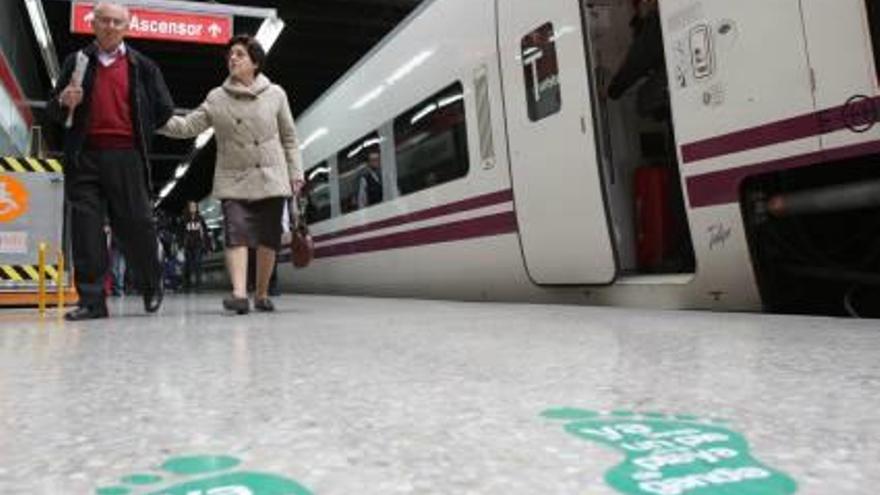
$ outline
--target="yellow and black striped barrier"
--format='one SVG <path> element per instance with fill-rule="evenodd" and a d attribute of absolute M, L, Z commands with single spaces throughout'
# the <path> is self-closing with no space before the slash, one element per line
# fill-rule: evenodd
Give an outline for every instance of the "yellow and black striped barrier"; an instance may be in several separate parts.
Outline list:
<path fill-rule="evenodd" d="M 0 281 L 17 282 L 39 282 L 39 265 L 0 265 Z M 57 281 L 58 277 L 58 269 L 57 265 L 48 265 L 45 267 L 47 279 Z"/>
<path fill-rule="evenodd" d="M 38 305 L 44 315 L 48 294 L 57 295 L 60 307 L 67 302 L 75 302 L 76 296 L 72 286 L 72 274 L 64 269 L 62 248 L 65 244 L 63 227 L 65 215 L 63 165 L 59 160 L 20 156 L 0 156 L 0 306 Z"/>
<path fill-rule="evenodd" d="M 52 159 L 41 159 L 30 157 L 15 157 L 8 156 L 0 158 L 0 172 L 17 173 L 63 173 L 63 166 L 58 160 Z"/>

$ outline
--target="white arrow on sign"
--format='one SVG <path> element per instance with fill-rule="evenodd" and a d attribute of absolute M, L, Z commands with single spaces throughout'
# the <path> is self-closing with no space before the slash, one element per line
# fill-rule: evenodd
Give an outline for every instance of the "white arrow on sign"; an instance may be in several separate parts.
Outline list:
<path fill-rule="evenodd" d="M 222 32 L 222 28 L 215 22 L 208 27 L 209 34 L 210 33 L 213 38 L 217 38 L 220 34 Z"/>

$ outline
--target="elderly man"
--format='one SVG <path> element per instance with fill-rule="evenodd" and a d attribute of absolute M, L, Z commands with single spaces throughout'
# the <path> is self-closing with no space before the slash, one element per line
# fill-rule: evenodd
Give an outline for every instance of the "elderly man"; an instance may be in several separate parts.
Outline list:
<path fill-rule="evenodd" d="M 72 116 L 72 123 L 67 130 L 64 146 L 66 161 L 66 196 L 72 211 L 72 235 L 75 282 L 80 298 L 80 306 L 65 316 L 72 321 L 105 318 L 108 314 L 102 284 L 108 265 L 107 247 L 101 234 L 105 219 L 109 217 L 112 229 L 119 239 L 127 261 L 137 276 L 143 294 L 145 311 L 152 313 L 159 309 L 163 296 L 155 224 L 152 213 L 149 164 L 147 160 L 150 141 L 155 130 L 171 117 L 174 105 L 162 75 L 155 63 L 125 44 L 124 39 L 130 20 L 128 8 L 118 4 L 102 2 L 95 7 L 92 23 L 96 40 L 81 51 L 88 61 L 84 72 L 74 78 L 77 54 L 72 54 L 65 60 L 58 86 L 50 99 L 49 114 L 60 123 Z"/>

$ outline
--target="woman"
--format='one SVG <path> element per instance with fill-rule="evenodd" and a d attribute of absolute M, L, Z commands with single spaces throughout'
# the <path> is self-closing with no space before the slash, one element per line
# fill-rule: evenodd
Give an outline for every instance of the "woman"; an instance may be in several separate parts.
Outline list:
<path fill-rule="evenodd" d="M 223 300 L 223 308 L 245 315 L 250 310 L 246 288 L 248 248 L 256 248 L 257 281 L 254 308 L 261 311 L 273 311 L 274 307 L 268 295 L 269 281 L 281 240 L 281 223 L 284 202 L 293 194 L 297 195 L 304 182 L 294 122 L 285 91 L 261 73 L 266 57 L 261 45 L 249 36 L 237 36 L 229 42 L 227 57 L 229 76 L 221 86 L 212 90 L 200 107 L 184 117 L 173 116 L 159 132 L 169 137 L 192 138 L 213 127 L 217 143 L 217 159 L 213 195 L 222 201 L 225 226 L 227 267 L 233 288 L 232 296 Z"/>

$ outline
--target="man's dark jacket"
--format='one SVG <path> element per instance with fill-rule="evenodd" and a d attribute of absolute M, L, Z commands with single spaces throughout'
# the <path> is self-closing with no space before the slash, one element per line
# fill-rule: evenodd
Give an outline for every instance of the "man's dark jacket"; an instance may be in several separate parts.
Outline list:
<path fill-rule="evenodd" d="M 151 173 L 148 158 L 153 135 L 156 129 L 164 125 L 173 114 L 174 104 L 160 70 L 154 62 L 126 44 L 126 53 L 129 63 L 129 78 L 131 117 L 134 133 L 135 146 L 141 154 L 146 167 L 145 171 L 148 187 L 151 187 Z M 79 154 L 85 144 L 92 96 L 98 58 L 98 47 L 96 43 L 92 43 L 82 50 L 90 60 L 82 82 L 83 92 L 83 101 L 76 109 L 72 128 L 67 130 L 64 145 L 66 170 L 75 171 Z M 50 117 L 57 122 L 62 124 L 66 121 L 68 109 L 60 104 L 58 97 L 63 89 L 69 84 L 76 62 L 76 51 L 65 58 L 58 83 L 49 100 L 47 111 Z"/>

